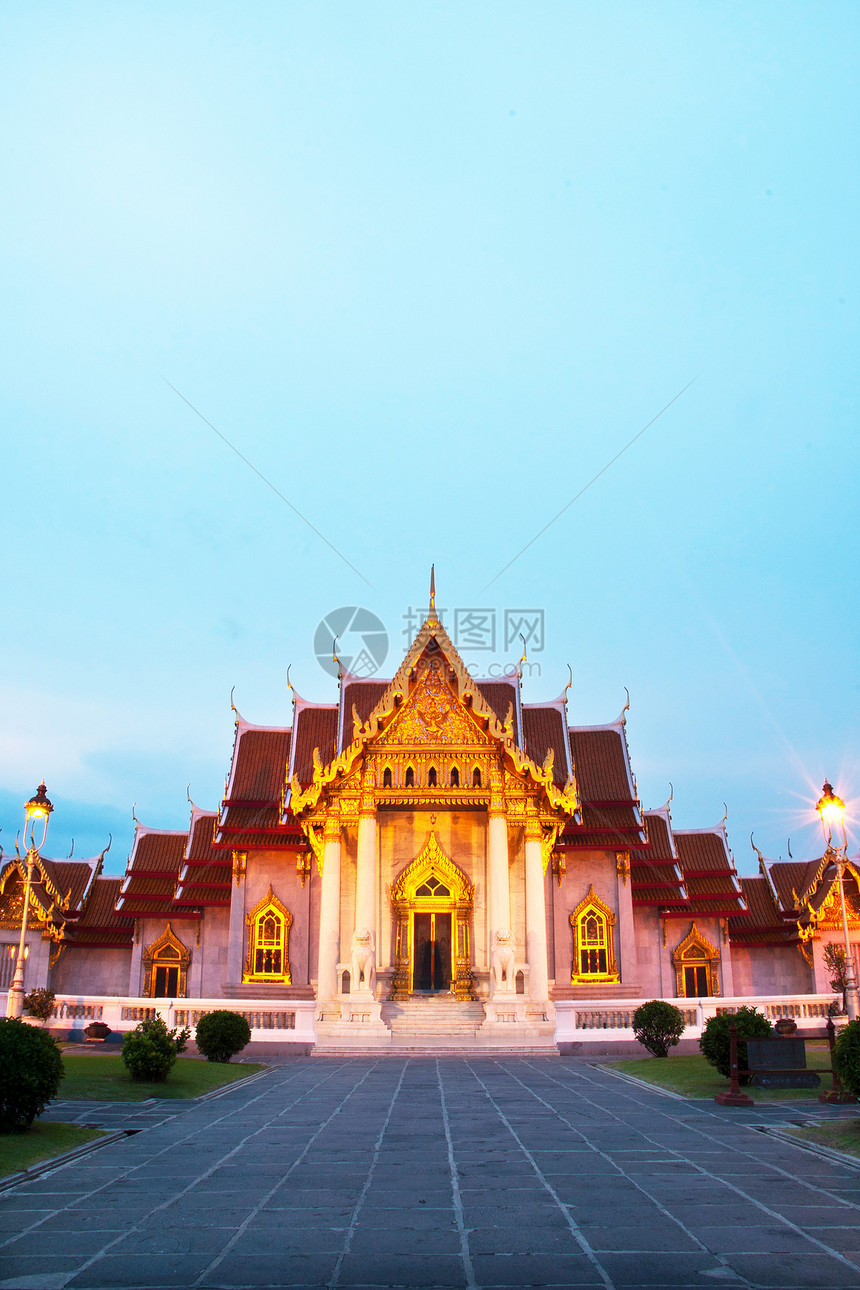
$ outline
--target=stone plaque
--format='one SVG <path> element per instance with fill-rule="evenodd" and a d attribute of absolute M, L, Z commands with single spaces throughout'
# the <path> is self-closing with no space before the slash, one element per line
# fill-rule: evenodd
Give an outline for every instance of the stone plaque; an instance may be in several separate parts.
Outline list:
<path fill-rule="evenodd" d="M 748 1068 L 757 1072 L 753 1077 L 753 1083 L 759 1088 L 815 1088 L 820 1086 L 820 1076 L 813 1071 L 805 1071 L 806 1061 L 805 1043 L 802 1038 L 768 1038 L 746 1040 Z"/>

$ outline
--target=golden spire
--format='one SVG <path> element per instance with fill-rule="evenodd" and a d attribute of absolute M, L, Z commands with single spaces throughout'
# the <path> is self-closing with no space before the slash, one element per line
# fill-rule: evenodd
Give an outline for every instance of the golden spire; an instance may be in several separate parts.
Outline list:
<path fill-rule="evenodd" d="M 430 585 L 430 593 L 429 610 L 431 614 L 435 616 L 435 564 L 431 564 Z"/>

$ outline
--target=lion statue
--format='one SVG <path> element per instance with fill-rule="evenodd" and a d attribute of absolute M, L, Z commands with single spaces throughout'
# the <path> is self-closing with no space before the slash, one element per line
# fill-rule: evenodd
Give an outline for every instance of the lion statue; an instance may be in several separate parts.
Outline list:
<path fill-rule="evenodd" d="M 375 986 L 375 951 L 374 940 L 372 932 L 365 928 L 355 929 L 352 940 L 351 957 L 351 992 L 366 990 L 373 994 Z"/>
<path fill-rule="evenodd" d="M 496 931 L 493 938 L 492 959 L 492 975 L 494 994 L 503 993 L 514 993 L 516 988 L 515 977 L 515 943 L 513 934 L 510 929 L 502 928 Z"/>

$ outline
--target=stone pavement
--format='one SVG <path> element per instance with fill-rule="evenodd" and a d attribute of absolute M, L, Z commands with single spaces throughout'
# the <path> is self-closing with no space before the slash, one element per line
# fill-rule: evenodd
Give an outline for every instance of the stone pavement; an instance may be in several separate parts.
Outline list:
<path fill-rule="evenodd" d="M 860 1170 L 823 1158 L 760 1131 L 762 1127 L 846 1111 L 782 1105 L 741 1110 L 671 1098 L 573 1058 L 291 1060 L 252 1082 L 205 1101 L 144 1106 L 59 1105 L 53 1115 L 142 1130 L 0 1195 L 0 1289 L 47 1290 L 123 1287 L 379 1287 L 671 1286 L 860 1287 Z"/>

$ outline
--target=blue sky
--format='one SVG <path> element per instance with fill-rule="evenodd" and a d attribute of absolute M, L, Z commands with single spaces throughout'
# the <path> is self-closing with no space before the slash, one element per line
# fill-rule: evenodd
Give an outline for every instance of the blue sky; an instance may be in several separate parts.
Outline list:
<path fill-rule="evenodd" d="M 200 806 L 217 806 L 232 746 L 231 686 L 247 720 L 287 725 L 286 665 L 304 697 L 333 702 L 336 686 L 313 657 L 316 624 L 339 605 L 366 605 L 392 638 L 386 676 L 399 662 L 406 609 L 425 602 L 429 563 L 436 561 L 440 605 L 545 611 L 546 639 L 523 690 L 527 702 L 556 697 L 573 667 L 570 715 L 579 724 L 612 721 L 631 692 L 628 738 L 643 803 L 661 805 L 673 784 L 677 827 L 714 825 L 724 813 L 740 870 L 752 870 L 749 832 L 769 855 L 810 853 L 820 838 L 810 812 L 825 773 L 849 799 L 860 796 L 857 566 L 858 10 L 855 4 L 494 3 L 61 4 L 7 5 L 0 16 L 2 462 L 4 499 L 0 705 L 0 843 L 12 847 L 23 801 L 43 775 L 56 805 L 47 851 L 93 855 L 113 831 L 112 869 L 122 869 L 131 837 L 131 809 L 155 828 L 187 822 L 186 783 Z M 692 379 L 693 385 L 494 583 L 490 579 Z M 171 382 L 364 576 L 356 576 L 164 382 Z M 478 672 L 516 653 L 463 650 Z"/>

